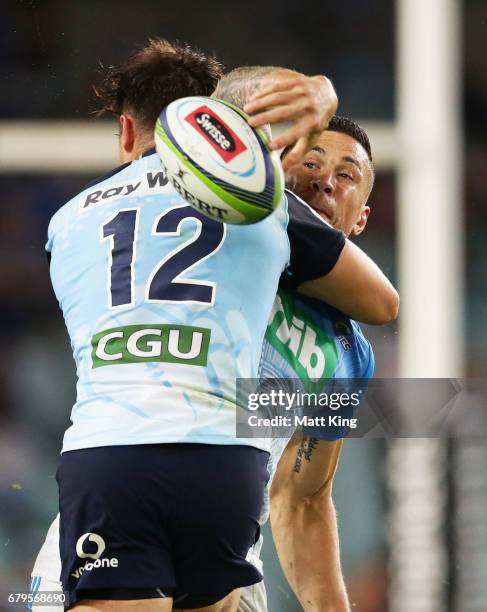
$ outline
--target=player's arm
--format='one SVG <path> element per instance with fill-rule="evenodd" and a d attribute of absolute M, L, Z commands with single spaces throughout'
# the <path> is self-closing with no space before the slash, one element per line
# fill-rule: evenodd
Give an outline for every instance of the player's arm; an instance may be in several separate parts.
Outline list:
<path fill-rule="evenodd" d="M 332 497 L 332 483 L 338 461 L 342 440 L 330 441 L 316 439 L 295 434 L 288 444 L 279 462 L 271 489 L 270 504 L 270 516 L 274 540 L 283 571 L 305 612 L 350 612 L 349 604 L 340 563 L 337 520 Z"/>
<path fill-rule="evenodd" d="M 342 232 L 334 229 L 325 222 L 306 204 L 290 192 L 286 192 L 288 201 L 289 219 L 288 232 L 291 248 L 289 273 L 282 275 L 281 286 L 321 300 L 343 312 L 353 319 L 370 324 L 385 324 L 397 318 L 400 296 L 379 268 L 361 249 L 345 238 Z"/>
<path fill-rule="evenodd" d="M 272 149 L 280 149 L 294 144 L 282 164 L 285 170 L 300 161 L 307 151 L 313 147 L 315 138 L 327 127 L 338 106 L 338 98 L 331 81 L 326 77 L 321 75 L 312 77 L 287 69 L 278 69 L 271 72 L 263 79 L 260 87 L 245 106 L 243 110 L 252 115 L 248 122 L 255 127 L 260 127 L 266 124 L 289 123 L 286 130 L 273 139 L 270 144 Z"/>
<path fill-rule="evenodd" d="M 377 265 L 358 247 L 347 239 L 336 264 L 328 274 L 317 279 L 303 283 L 296 289 L 305 295 L 317 298 L 345 313 L 353 319 L 370 324 L 383 324 L 391 322 L 397 318 L 399 306 L 399 295 L 390 282 Z"/>

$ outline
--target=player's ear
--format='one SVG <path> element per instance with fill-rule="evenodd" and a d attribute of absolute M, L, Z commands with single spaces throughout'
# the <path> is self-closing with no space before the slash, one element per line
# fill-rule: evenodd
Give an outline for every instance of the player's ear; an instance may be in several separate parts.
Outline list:
<path fill-rule="evenodd" d="M 122 161 L 133 153 L 134 148 L 135 144 L 135 135 L 134 122 L 132 118 L 126 114 L 122 114 L 119 119 L 120 123 L 120 150 Z"/>
<path fill-rule="evenodd" d="M 370 207 L 366 205 L 362 208 L 361 214 L 359 219 L 353 227 L 351 233 L 352 235 L 357 236 L 364 230 L 367 223 L 368 217 L 370 213 Z"/>

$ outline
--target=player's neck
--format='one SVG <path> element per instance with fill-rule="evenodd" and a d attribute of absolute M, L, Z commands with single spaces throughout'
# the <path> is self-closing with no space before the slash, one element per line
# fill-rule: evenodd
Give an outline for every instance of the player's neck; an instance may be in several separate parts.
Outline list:
<path fill-rule="evenodd" d="M 136 141 L 130 151 L 122 149 L 120 153 L 120 160 L 122 164 L 133 161 L 139 158 L 143 154 L 155 146 L 154 142 L 145 140 L 140 142 L 140 143 Z"/>

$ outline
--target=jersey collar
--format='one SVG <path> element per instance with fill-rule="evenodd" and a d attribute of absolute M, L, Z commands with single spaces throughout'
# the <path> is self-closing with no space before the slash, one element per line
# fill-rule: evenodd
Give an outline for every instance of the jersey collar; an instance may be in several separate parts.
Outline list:
<path fill-rule="evenodd" d="M 152 147 L 141 154 L 140 158 L 146 157 L 156 153 L 156 151 L 155 147 Z"/>

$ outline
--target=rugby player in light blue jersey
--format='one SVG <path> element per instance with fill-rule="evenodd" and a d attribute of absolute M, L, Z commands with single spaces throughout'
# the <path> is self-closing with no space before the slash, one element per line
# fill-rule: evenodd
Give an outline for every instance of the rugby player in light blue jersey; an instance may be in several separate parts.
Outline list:
<path fill-rule="evenodd" d="M 304 610 L 346 612 L 350 609 L 340 565 L 337 521 L 331 494 L 333 477 L 336 470 L 345 427 L 337 426 L 306 431 L 295 435 L 290 442 L 283 437 L 271 440 L 271 456 L 268 467 L 270 475 L 260 524 L 267 522 L 270 513 L 274 538 L 283 569 Z M 281 288 L 276 298 L 265 337 L 260 373 L 262 379 L 272 379 L 273 389 L 277 382 L 287 391 L 329 392 L 334 380 L 344 387 L 344 379 L 368 379 L 373 376 L 374 364 L 373 351 L 357 323 L 342 313 L 318 301 Z M 286 174 L 287 184 L 331 224 L 348 235 L 359 235 L 365 227 L 370 210 L 367 203 L 374 179 L 370 144 L 366 132 L 348 118 L 335 116 L 315 144 L 300 163 L 289 168 Z M 242 590 L 239 612 L 267 612 L 265 585 L 262 581 Z M 253 552 L 258 556 L 263 538 Z"/>
<path fill-rule="evenodd" d="M 190 609 L 236 610 L 239 587 L 261 581 L 261 575 L 246 557 L 255 541 L 267 472 L 268 447 L 261 441 L 235 438 L 235 379 L 256 377 L 264 334 L 281 274 L 285 271 L 288 284 L 325 299 L 355 317 L 376 323 L 389 321 L 397 312 L 397 294 L 387 280 L 365 255 L 317 217 L 294 196 L 288 195 L 275 215 L 252 227 L 226 226 L 208 219 L 189 207 L 167 183 L 158 158 L 151 148 L 153 125 L 160 108 L 178 96 L 206 94 L 215 73 L 215 63 L 188 49 L 155 41 L 135 55 L 119 71 L 111 71 L 104 91 L 108 109 L 120 115 L 120 150 L 124 164 L 88 187 L 57 212 L 50 223 L 47 248 L 51 255 L 51 277 L 70 335 L 79 379 L 71 426 L 66 433 L 59 471 L 61 579 L 68 596 L 67 607 L 97 610 L 114 609 L 165 610 Z M 324 126 L 335 109 L 332 103 L 320 114 Z M 351 275 L 361 279 L 351 297 Z M 373 291 L 382 298 L 371 305 L 368 297 Z M 322 78 L 316 86 L 327 89 L 331 84 Z M 301 122 L 292 107 L 288 118 Z M 300 137 L 317 127 L 308 124 Z"/>
<path fill-rule="evenodd" d="M 312 589 L 320 589 L 320 606 L 326 610 L 323 598 L 337 609 L 346 609 L 346 595 L 340 569 L 337 528 L 331 495 L 331 482 L 338 459 L 341 441 L 324 442 L 296 437 L 289 445 L 281 464 L 280 474 L 273 492 L 273 506 L 274 534 L 287 575 L 301 600 L 308 581 Z M 368 379 L 373 373 L 374 361 L 372 349 L 356 322 L 325 304 L 280 289 L 268 325 L 261 359 L 260 374 L 263 378 L 283 379 L 336 378 Z M 336 144 L 357 146 L 345 137 L 328 134 L 316 143 L 318 147 L 325 144 L 328 157 L 334 156 L 332 166 L 319 164 L 320 151 L 313 152 L 298 166 L 293 167 L 288 174 L 288 184 L 318 209 L 325 180 L 340 169 L 344 150 Z M 358 234 L 364 229 L 369 209 L 366 204 L 370 184 L 361 180 L 343 193 L 332 181 L 331 188 L 337 202 L 337 214 L 330 221 L 342 227 L 346 233 Z M 33 572 L 33 582 L 43 591 L 59 591 L 59 520 L 51 526 Z M 300 508 L 307 497 L 302 494 L 320 490 L 324 481 L 328 481 L 320 496 L 312 496 L 313 503 L 318 505 L 320 521 L 317 529 L 304 525 L 304 532 L 299 532 L 303 518 L 295 522 L 299 514 L 292 513 L 291 527 L 297 534 L 289 533 L 289 527 L 284 527 L 285 538 L 279 538 L 278 527 L 284 509 L 292 502 Z M 238 612 L 267 612 L 265 585 L 263 581 L 242 590 Z M 349 119 L 333 117 L 327 130 L 344 135 L 358 142 L 370 154 L 367 135 Z M 271 455 L 268 467 L 271 479 L 266 494 L 260 521 L 262 526 L 269 517 L 269 487 L 288 440 L 277 438 L 271 441 Z M 288 560 L 301 547 L 305 554 L 296 563 L 296 574 L 301 573 L 299 580 L 291 573 Z M 253 563 L 261 567 L 259 556 L 262 544 L 261 538 L 253 551 Z M 313 563 L 312 550 L 320 565 L 314 575 L 309 571 Z M 293 330 L 299 333 L 299 343 L 290 341 Z M 363 155 L 356 160 L 367 167 L 368 163 Z M 313 341 L 305 351 L 305 339 Z M 290 496 L 290 500 L 279 501 L 280 496 Z M 348 181 L 347 172 L 342 172 L 342 180 Z M 309 355 L 314 355 L 313 366 L 309 363 Z M 289 542 L 294 542 L 292 550 L 288 550 Z M 352 198 L 359 192 L 359 201 Z M 338 430 L 336 438 L 344 433 Z M 316 593 L 310 601 L 316 602 Z M 296 471 L 297 458 L 300 470 Z"/>

